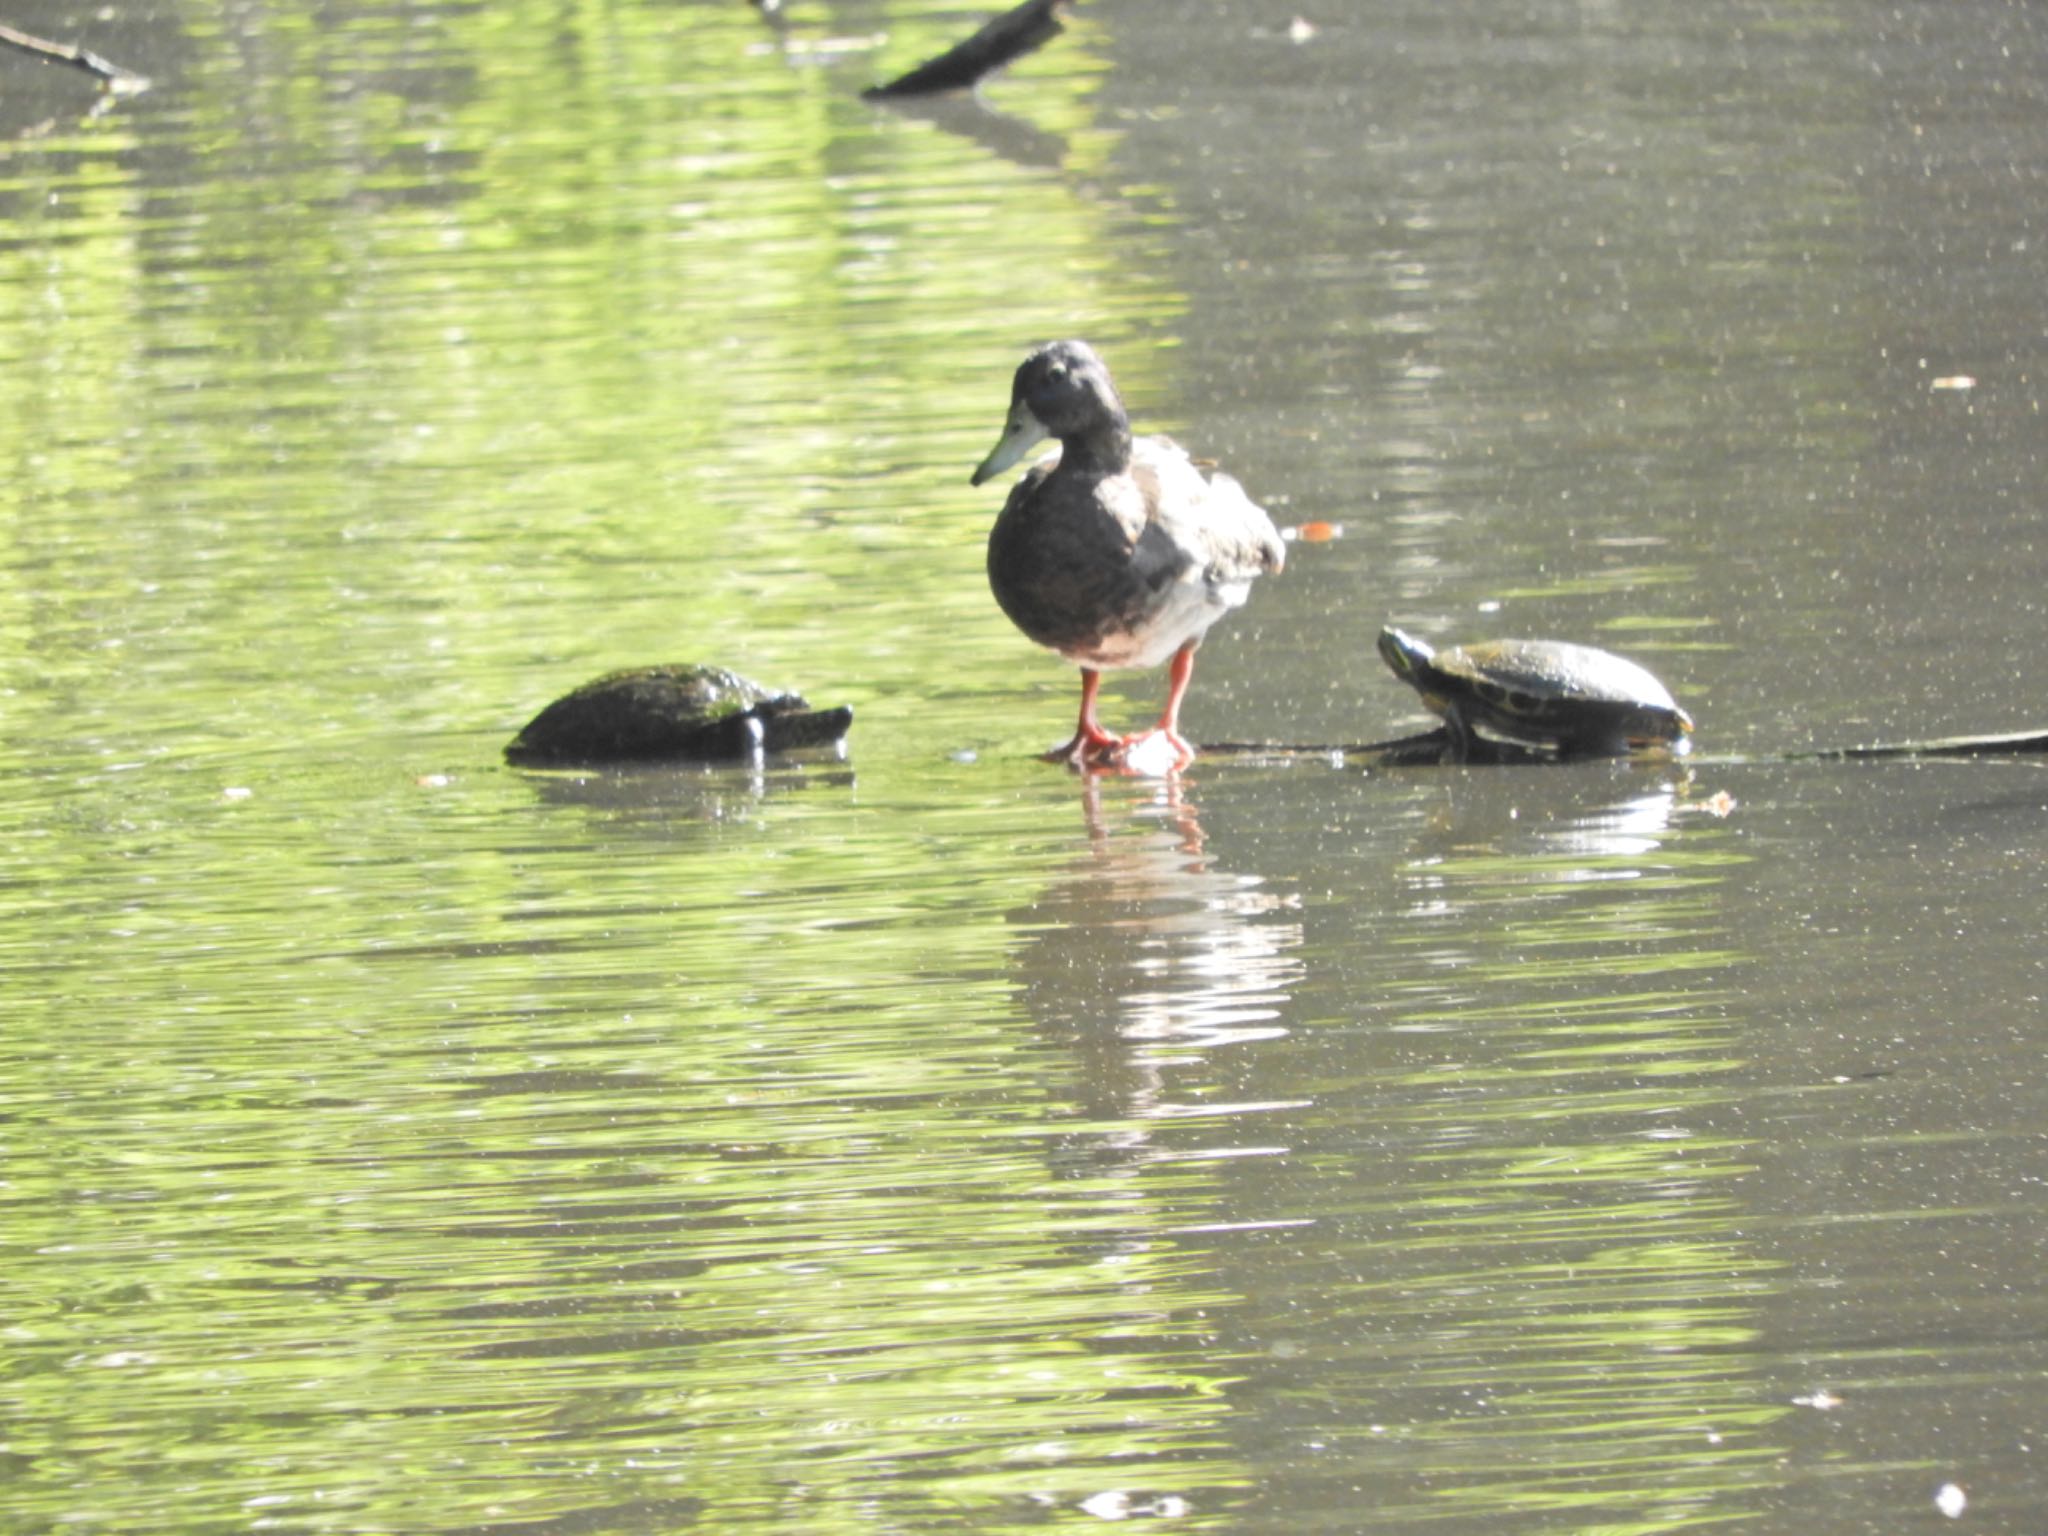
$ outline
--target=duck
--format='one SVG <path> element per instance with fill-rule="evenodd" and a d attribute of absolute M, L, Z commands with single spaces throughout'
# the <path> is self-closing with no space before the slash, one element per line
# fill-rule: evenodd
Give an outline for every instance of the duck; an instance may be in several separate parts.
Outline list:
<path fill-rule="evenodd" d="M 990 532 L 987 573 L 998 606 L 1026 637 L 1081 668 L 1081 702 L 1075 735 L 1044 757 L 1083 768 L 1122 768 L 1135 761 L 1167 761 L 1175 773 L 1195 760 L 1195 750 L 1179 731 L 1179 714 L 1192 677 L 1195 653 L 1210 626 L 1247 600 L 1255 578 L 1283 570 L 1285 547 L 1270 517 L 1229 474 L 1199 464 L 1167 436 L 1133 437 L 1125 407 L 1102 357 L 1084 340 L 1064 340 L 1037 347 L 1016 369 L 1004 433 L 970 478 L 977 487 L 1009 468 L 1047 438 L 1059 444 L 1015 483 Z M 1156 724 L 1147 731 L 1119 737 L 1101 726 L 1095 708 L 1102 670 L 1151 668 L 1168 663 L 1168 697 Z"/>

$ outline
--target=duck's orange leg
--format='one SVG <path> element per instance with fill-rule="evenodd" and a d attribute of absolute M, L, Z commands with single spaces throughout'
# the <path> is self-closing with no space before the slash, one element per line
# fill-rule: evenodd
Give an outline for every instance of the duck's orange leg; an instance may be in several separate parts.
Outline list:
<path fill-rule="evenodd" d="M 1100 680 L 1100 672 L 1084 666 L 1081 670 L 1082 696 L 1076 733 L 1069 742 L 1044 754 L 1045 760 L 1070 763 L 1077 766 L 1098 766 L 1114 761 L 1122 752 L 1124 739 L 1106 732 L 1096 719 L 1096 701 Z"/>
<path fill-rule="evenodd" d="M 1170 665 L 1168 695 L 1160 718 L 1152 729 L 1123 741 L 1119 756 L 1126 759 L 1142 743 L 1156 736 L 1161 737 L 1175 750 L 1175 760 L 1169 771 L 1177 771 L 1193 762 L 1196 756 L 1195 750 L 1178 731 L 1178 718 L 1181 706 L 1191 680 L 1197 640 L 1191 638 L 1175 652 Z"/>

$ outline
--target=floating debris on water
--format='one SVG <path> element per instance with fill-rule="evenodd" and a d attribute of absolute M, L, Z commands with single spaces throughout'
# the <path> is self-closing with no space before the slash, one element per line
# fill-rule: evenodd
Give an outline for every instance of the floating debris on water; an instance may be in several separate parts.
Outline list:
<path fill-rule="evenodd" d="M 1318 543 L 1336 540 L 1344 536 L 1343 524 L 1328 521 L 1310 520 L 1281 530 L 1281 537 L 1290 542 Z"/>

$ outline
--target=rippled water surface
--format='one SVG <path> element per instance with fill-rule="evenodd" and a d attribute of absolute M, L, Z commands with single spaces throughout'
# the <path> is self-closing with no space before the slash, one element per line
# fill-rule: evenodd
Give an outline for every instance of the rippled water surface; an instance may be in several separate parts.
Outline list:
<path fill-rule="evenodd" d="M 148 74 L 150 90 L 100 103 L 83 73 L 0 53 L 0 1269 L 0 1528 L 12 1532 L 998 1532 L 1142 1520 L 1217 1532 L 2041 1529 L 2048 1516 L 2048 1095 L 2043 1056 L 2048 780 L 2039 761 L 1825 763 L 1787 756 L 1816 745 L 2046 726 L 2048 22 L 2024 3 L 1294 5 L 1089 0 L 1060 39 L 970 100 L 878 109 L 857 94 L 962 36 L 984 12 L 922 0 L 673 0 L 594 7 L 175 2 L 5 18 Z M 1076 776 L 1031 758 L 1071 723 L 1073 673 L 1013 633 L 986 594 L 981 547 L 1002 488 L 968 488 L 1029 342 L 1072 333 L 1098 342 L 1141 422 L 1224 459 L 1285 525 L 1331 523 L 1207 643 L 1185 720 L 1198 740 L 1371 741 L 1422 723 L 1371 645 L 1388 619 L 1441 640 L 1545 634 L 1624 649 L 1664 675 L 1701 724 L 1689 764 L 1471 770 L 1212 753 L 1175 781 Z M 547 699 L 612 666 L 712 659 L 858 711 L 848 754 L 732 770 L 517 773 L 501 745 Z M 1135 725 L 1158 706 L 1160 677 L 1113 678 L 1105 715 Z"/>

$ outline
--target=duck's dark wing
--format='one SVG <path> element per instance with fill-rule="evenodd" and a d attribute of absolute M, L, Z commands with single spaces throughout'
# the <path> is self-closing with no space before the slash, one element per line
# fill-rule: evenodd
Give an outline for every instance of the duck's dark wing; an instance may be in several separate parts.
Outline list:
<path fill-rule="evenodd" d="M 1140 496 L 1127 478 L 1100 481 L 1061 479 L 1052 475 L 1057 455 L 1037 464 L 1013 489 L 990 534 L 987 575 L 1002 611 L 1035 642 L 1068 655 L 1095 653 L 1114 637 L 1141 627 L 1171 589 L 1193 574 L 1188 553 L 1146 520 Z"/>

